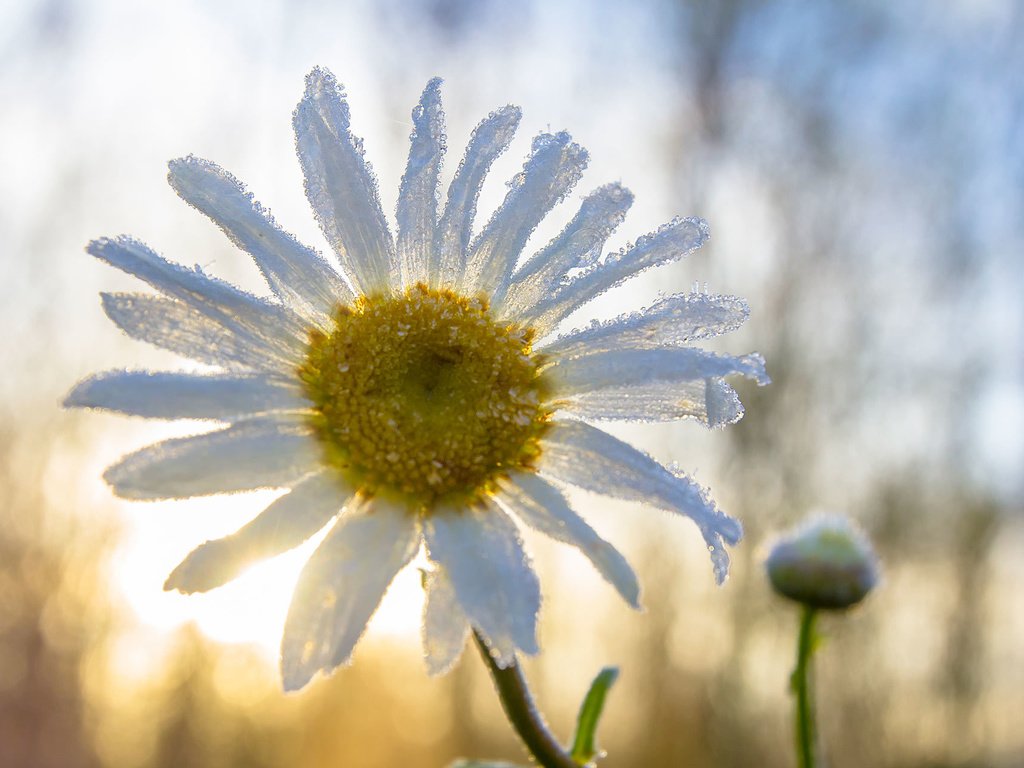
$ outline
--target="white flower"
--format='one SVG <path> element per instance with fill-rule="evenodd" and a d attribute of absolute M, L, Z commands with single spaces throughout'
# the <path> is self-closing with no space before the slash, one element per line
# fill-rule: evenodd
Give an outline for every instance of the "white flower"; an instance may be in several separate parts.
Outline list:
<path fill-rule="evenodd" d="M 286 551 L 333 524 L 300 577 L 282 637 L 282 672 L 286 689 L 300 689 L 317 673 L 346 663 L 391 580 L 424 546 L 433 568 L 428 578 L 423 640 L 430 671 L 444 671 L 459 657 L 470 626 L 485 638 L 500 665 L 511 664 L 516 652 L 535 653 L 540 591 L 512 518 L 580 549 L 629 604 L 639 606 L 638 580 L 624 558 L 569 507 L 562 490 L 567 484 L 683 514 L 696 522 L 708 546 L 719 582 L 727 575 L 726 545 L 742 537 L 739 523 L 720 512 L 702 488 L 586 421 L 696 419 L 711 427 L 735 422 L 743 409 L 724 377 L 737 373 L 767 383 L 762 358 L 715 355 L 688 345 L 739 327 L 749 313 L 741 299 L 697 293 L 668 295 L 645 310 L 555 338 L 553 330 L 578 307 L 647 268 L 683 257 L 708 240 L 702 219 L 676 219 L 616 254 L 600 259 L 603 243 L 624 217 L 633 196 L 617 183 L 595 189 L 560 235 L 520 266 L 523 245 L 542 217 L 574 187 L 588 161 L 587 153 L 564 133 L 539 135 L 499 209 L 472 239 L 476 200 L 489 166 L 510 142 L 521 115 L 511 106 L 492 113 L 476 129 L 440 211 L 437 192 L 445 138 L 438 79 L 429 82 L 413 115 L 412 147 L 397 206 L 397 238 L 392 238 L 360 140 L 351 135 L 346 97 L 329 71 L 317 68 L 310 75 L 293 119 L 306 193 L 340 268 L 283 231 L 235 178 L 214 164 L 194 157 L 171 161 L 169 181 L 182 198 L 215 221 L 233 242 L 252 256 L 275 296 L 266 299 L 167 260 L 131 237 L 96 240 L 87 249 L 92 255 L 149 283 L 158 293 L 102 294 L 106 314 L 128 335 L 220 369 L 213 373 L 109 371 L 81 382 L 65 404 L 162 419 L 208 419 L 228 423 L 223 429 L 145 447 L 108 469 L 104 477 L 118 496 L 131 499 L 170 499 L 279 486 L 288 490 L 239 532 L 196 548 L 170 575 L 166 587 L 192 593 L 219 587 L 253 561 Z"/>

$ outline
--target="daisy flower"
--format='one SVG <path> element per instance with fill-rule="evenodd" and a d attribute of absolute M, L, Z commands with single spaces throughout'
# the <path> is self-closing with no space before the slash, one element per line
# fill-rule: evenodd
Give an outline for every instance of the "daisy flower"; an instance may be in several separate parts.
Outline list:
<path fill-rule="evenodd" d="M 664 296 L 648 308 L 557 337 L 554 331 L 576 308 L 645 269 L 684 257 L 709 239 L 704 220 L 679 218 L 602 259 L 603 244 L 627 213 L 633 195 L 614 182 L 589 193 L 563 232 L 524 262 L 519 259 L 537 223 L 576 186 L 589 157 L 566 133 L 540 134 L 500 206 L 473 237 L 478 192 L 491 165 L 510 143 L 521 116 L 514 106 L 495 110 L 475 130 L 441 207 L 437 188 L 445 141 L 439 79 L 430 80 L 412 114 L 411 150 L 400 190 L 393 238 L 361 140 L 352 134 L 346 97 L 331 73 L 319 68 L 310 73 L 293 121 L 306 194 L 336 262 L 287 234 L 234 176 L 212 163 L 192 156 L 170 162 L 169 183 L 183 199 L 213 220 L 234 244 L 252 256 L 274 296 L 254 296 L 201 271 L 170 262 L 139 241 L 125 236 L 91 242 L 87 252 L 151 285 L 157 293 L 102 293 L 104 312 L 128 335 L 212 367 L 208 372 L 113 371 L 87 378 L 70 393 L 65 404 L 158 419 L 208 419 L 225 425 L 206 433 L 153 444 L 122 459 L 103 475 L 118 496 L 129 499 L 176 499 L 273 487 L 287 490 L 237 533 L 200 545 L 170 574 L 165 587 L 192 594 L 221 586 L 255 561 L 282 553 L 331 526 L 300 576 L 282 635 L 281 666 L 285 689 L 300 689 L 317 673 L 345 664 L 392 580 L 424 548 L 430 563 L 423 623 L 425 655 L 431 672 L 446 671 L 459 656 L 471 627 L 486 641 L 499 667 L 513 663 L 516 653 L 535 654 L 540 588 L 513 519 L 579 549 L 630 605 L 639 606 L 638 580 L 623 556 L 572 510 L 564 494 L 567 485 L 676 512 L 695 521 L 709 548 L 719 582 L 728 572 L 726 545 L 738 542 L 742 527 L 719 510 L 700 486 L 588 422 L 608 420 L 658 421 L 692 418 L 712 427 L 737 421 L 743 410 L 726 377 L 734 373 L 767 383 L 762 357 L 713 355 L 689 344 L 735 329 L 749 314 L 742 299 L 695 292 Z"/>

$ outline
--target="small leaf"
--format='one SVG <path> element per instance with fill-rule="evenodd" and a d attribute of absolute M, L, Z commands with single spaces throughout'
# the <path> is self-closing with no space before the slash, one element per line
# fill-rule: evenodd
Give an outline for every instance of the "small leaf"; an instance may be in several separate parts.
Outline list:
<path fill-rule="evenodd" d="M 580 708 L 571 756 L 574 761 L 581 765 L 589 763 L 599 753 L 594 740 L 607 693 L 618 677 L 618 667 L 606 667 L 596 676 L 589 689 Z"/>

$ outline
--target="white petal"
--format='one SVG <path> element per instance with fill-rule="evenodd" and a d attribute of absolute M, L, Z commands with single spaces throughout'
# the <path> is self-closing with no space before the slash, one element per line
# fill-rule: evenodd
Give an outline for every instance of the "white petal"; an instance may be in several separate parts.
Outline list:
<path fill-rule="evenodd" d="M 540 603 L 539 583 L 524 551 L 516 526 L 492 501 L 482 508 L 464 509 L 436 509 L 425 520 L 424 531 L 430 558 L 445 568 L 451 580 L 459 603 L 472 624 L 485 637 L 499 667 L 506 667 L 513 662 L 517 649 L 529 655 L 537 653 L 536 624 Z"/>
<path fill-rule="evenodd" d="M 668 346 L 681 346 L 729 332 L 739 327 L 749 317 L 749 307 L 744 300 L 730 296 L 714 296 L 699 292 L 666 296 L 645 310 L 622 315 L 608 322 L 594 324 L 589 327 L 558 338 L 547 345 L 538 345 L 538 351 L 561 359 L 624 348 L 649 349 Z"/>
<path fill-rule="evenodd" d="M 338 666 L 347 663 L 356 644 L 394 577 L 415 555 L 419 547 L 419 533 L 415 516 L 406 509 L 376 498 L 347 511 L 331 531 L 303 569 L 289 611 L 282 640 L 281 663 L 284 688 L 290 691 L 301 689 L 319 671 L 329 672 Z"/>
<path fill-rule="evenodd" d="M 175 372 L 115 371 L 97 374 L 76 385 L 64 401 L 64 407 L 97 408 L 150 418 L 169 419 L 187 418 L 228 420 L 233 417 L 285 410 L 299 410 L 311 407 L 295 384 L 279 377 L 271 377 L 263 374 L 241 375 L 205 375 Z"/>
<path fill-rule="evenodd" d="M 588 162 L 588 154 L 564 132 L 556 134 L 541 134 L 534 139 L 531 153 L 521 172 L 511 180 L 507 196 L 471 248 L 462 282 L 463 287 L 469 294 L 485 290 L 495 303 L 503 299 L 518 259 L 530 235 L 543 217 L 568 194 L 580 178 Z"/>
<path fill-rule="evenodd" d="M 297 546 L 321 530 L 338 512 L 354 494 L 335 472 L 329 470 L 306 477 L 287 493 L 277 499 L 248 524 L 229 536 L 206 542 L 194 550 L 171 573 L 163 587 L 167 590 L 178 590 L 184 593 L 204 592 L 220 586 L 237 577 L 246 567 L 260 560 L 276 556 Z"/>
<path fill-rule="evenodd" d="M 237 179 L 214 163 L 192 156 L 169 162 L 169 182 L 181 197 L 216 223 L 234 244 L 251 255 L 273 291 L 289 306 L 299 306 L 318 319 L 327 318 L 338 304 L 350 302 L 355 296 L 336 270 L 329 265 L 318 252 L 299 243 L 296 238 L 280 228 L 269 213 Z"/>
<path fill-rule="evenodd" d="M 410 286 L 427 280 L 429 275 L 437 272 L 436 241 L 439 173 L 445 149 L 444 120 L 440 94 L 441 79 L 435 78 L 429 81 L 418 105 L 412 112 L 414 128 L 411 138 L 411 147 L 406 171 L 401 183 L 396 216 L 398 227 L 397 248 L 404 285 Z"/>
<path fill-rule="evenodd" d="M 633 608 L 639 608 L 639 585 L 633 570 L 623 556 L 571 509 L 561 492 L 535 474 L 519 472 L 510 476 L 508 485 L 503 487 L 496 497 L 498 501 L 528 525 L 556 540 L 578 548 L 594 565 L 601 574 Z"/>
<path fill-rule="evenodd" d="M 320 448 L 305 422 L 279 417 L 262 417 L 238 423 L 225 429 L 191 437 L 171 439 L 149 446 L 129 455 L 105 471 L 104 477 L 118 496 L 131 499 L 171 499 L 263 488 L 288 486 L 318 467 L 322 460 Z"/>
<path fill-rule="evenodd" d="M 604 292 L 647 269 L 684 257 L 704 244 L 710 236 L 706 221 L 698 218 L 677 219 L 642 237 L 632 247 L 624 249 L 576 277 L 523 315 L 523 320 L 536 329 L 539 337 L 543 337 L 573 311 Z"/>
<path fill-rule="evenodd" d="M 343 91 L 331 73 L 318 67 L 307 76 L 305 94 L 296 109 L 293 118 L 298 156 L 304 173 L 306 193 L 322 231 L 337 254 L 348 277 L 363 294 L 385 291 L 393 284 L 392 276 L 397 271 L 392 240 L 379 200 L 376 180 L 362 150 L 362 142 L 351 134 L 349 109 Z"/>
<path fill-rule="evenodd" d="M 759 354 L 740 356 L 721 355 L 694 348 L 670 348 L 666 349 L 621 349 L 560 361 L 545 370 L 545 375 L 557 396 L 569 396 L 611 388 L 621 389 L 636 386 L 644 386 L 656 382 L 673 383 L 718 378 L 733 374 L 740 374 L 756 380 L 759 384 L 764 385 L 770 381 L 765 371 L 764 360 Z"/>
<path fill-rule="evenodd" d="M 676 475 L 644 453 L 602 431 L 581 422 L 556 421 L 545 435 L 539 466 L 540 472 L 561 481 L 595 492 L 626 500 L 644 502 L 661 509 L 686 515 L 695 521 L 702 532 L 711 554 L 717 580 L 720 584 L 727 575 L 729 558 L 723 544 L 736 544 L 743 535 L 740 523 L 721 512 L 703 489 L 688 477 Z"/>
<path fill-rule="evenodd" d="M 470 625 L 457 599 L 452 583 L 444 569 L 436 565 L 434 570 L 426 575 L 426 601 L 424 606 L 423 627 L 423 637 L 424 651 L 429 675 L 443 675 L 452 668 L 461 655 L 470 631 Z"/>
<path fill-rule="evenodd" d="M 722 379 L 710 378 L 705 380 L 675 382 L 653 381 L 647 384 L 625 387 L 610 387 L 580 394 L 558 402 L 560 411 L 587 420 L 607 420 L 653 422 L 693 418 L 710 428 L 732 424 L 742 418 L 744 411 L 736 391 Z"/>
<path fill-rule="evenodd" d="M 517 107 L 506 106 L 490 114 L 473 132 L 463 160 L 448 190 L 446 207 L 439 223 L 437 251 L 440 262 L 439 272 L 430 276 L 432 285 L 453 285 L 464 274 L 478 196 L 486 175 L 494 160 L 503 153 L 511 141 L 521 118 L 521 112 Z"/>
<path fill-rule="evenodd" d="M 202 363 L 231 369 L 293 371 L 297 360 L 294 355 L 282 355 L 267 347 L 256 334 L 236 328 L 230 329 L 183 302 L 156 295 L 139 293 L 101 293 L 103 309 L 109 318 L 132 338 L 148 343 Z"/>
<path fill-rule="evenodd" d="M 91 255 L 148 283 L 164 294 L 182 301 L 232 332 L 257 338 L 266 349 L 276 355 L 301 359 L 305 349 L 306 323 L 285 307 L 267 302 L 222 281 L 205 275 L 198 266 L 192 270 L 166 260 L 139 241 L 123 236 L 115 239 L 104 238 L 90 243 L 87 250 Z"/>
<path fill-rule="evenodd" d="M 503 313 L 517 319 L 553 293 L 565 281 L 570 270 L 587 268 L 596 263 L 607 239 L 624 218 L 633 201 L 633 194 L 616 182 L 597 189 L 584 199 L 578 212 L 564 230 L 542 250 L 536 254 L 514 275 L 504 302 Z"/>

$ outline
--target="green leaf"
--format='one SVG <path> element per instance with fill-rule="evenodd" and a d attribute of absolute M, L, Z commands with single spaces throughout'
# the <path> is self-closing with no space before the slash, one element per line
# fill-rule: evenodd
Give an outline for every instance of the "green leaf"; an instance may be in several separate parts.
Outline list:
<path fill-rule="evenodd" d="M 606 667 L 596 676 L 589 689 L 579 711 L 576 731 L 571 752 L 572 759 L 580 765 L 586 765 L 599 753 L 595 743 L 595 734 L 608 691 L 617 679 L 619 671 L 617 667 Z"/>

